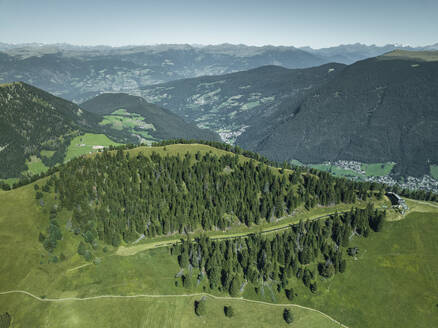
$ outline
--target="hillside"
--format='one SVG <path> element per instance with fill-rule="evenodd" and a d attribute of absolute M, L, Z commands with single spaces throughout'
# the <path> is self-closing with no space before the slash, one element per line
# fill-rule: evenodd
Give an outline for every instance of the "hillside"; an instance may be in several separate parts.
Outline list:
<path fill-rule="evenodd" d="M 427 62 L 422 58 L 426 53 L 390 53 L 384 56 L 358 62 L 343 69 L 341 73 L 329 82 L 310 91 L 307 97 L 298 103 L 284 101 L 280 110 L 266 118 L 262 118 L 237 139 L 237 143 L 243 147 L 257 151 L 275 160 L 287 160 L 296 159 L 305 163 L 320 163 L 324 161 L 351 160 L 368 163 L 397 162 L 393 173 L 404 176 L 419 176 L 429 173 L 429 165 L 438 163 L 438 141 L 436 131 L 438 124 L 438 61 L 434 61 L 436 53 L 429 52 Z"/>
<path fill-rule="evenodd" d="M 288 69 L 276 66 L 266 66 L 247 71 L 217 76 L 208 76 L 182 80 L 146 87 L 139 91 L 142 96 L 150 102 L 156 103 L 193 122 L 202 127 L 206 127 L 219 133 L 224 141 L 233 143 L 238 135 L 244 132 L 251 125 L 254 120 L 263 120 L 278 109 L 281 103 L 286 99 L 290 102 L 297 102 L 306 94 L 308 90 L 319 86 L 331 80 L 341 72 L 345 65 L 339 64 L 328 64 L 319 67 L 304 69 Z"/>
<path fill-rule="evenodd" d="M 437 269 L 433 255 L 437 250 L 435 239 L 437 209 L 435 204 L 407 199 L 409 211 L 404 217 L 390 207 L 388 199 L 379 193 L 380 187 L 336 179 L 325 173 L 276 169 L 232 152 L 198 144 L 176 144 L 157 147 L 143 147 L 82 157 L 65 164 L 57 174 L 8 192 L 0 191 L 0 250 L 4 255 L 0 264 L 0 313 L 10 313 L 13 326 L 98 327 L 129 327 L 146 325 L 150 327 L 230 327 L 274 325 L 285 328 L 284 309 L 290 309 L 294 318 L 293 327 L 340 327 L 339 322 L 349 327 L 391 327 L 403 322 L 410 326 L 436 326 Z M 259 201 L 278 206 L 283 195 L 299 201 L 284 202 L 284 217 L 278 217 L 275 209 L 270 220 L 261 217 L 248 225 L 244 217 L 257 212 L 251 201 Z M 222 219 L 229 219 L 228 212 L 232 208 L 237 215 L 222 228 L 219 212 L 225 210 Z M 336 201 L 337 196 L 353 194 L 358 198 L 353 202 Z M 204 302 L 205 311 L 195 314 L 195 305 Z M 299 202 L 300 197 L 315 199 L 318 204 Z M 233 317 L 225 316 L 225 307 L 233 306 Z M 356 255 L 348 256 L 349 248 L 359 247 Z M 222 277 L 212 286 L 213 277 L 222 271 Z M 260 197 L 246 197 L 247 192 L 258 192 Z M 376 221 L 385 208 L 385 221 Z M 251 175 L 252 179 L 239 179 L 244 174 Z M 120 253 L 121 248 L 138 251 Z M 191 206 L 170 206 L 181 202 Z M 220 192 L 221 186 L 227 186 L 227 192 Z M 270 228 L 270 232 L 254 234 L 265 229 Z M 158 242 L 161 246 L 143 247 Z M 230 197 L 240 201 L 224 202 Z M 194 213 L 181 215 L 185 209 Z M 137 238 L 142 230 L 146 237 Z M 229 251 L 237 244 L 236 253 Z M 212 210 L 213 215 L 201 215 Z M 108 212 L 102 206 L 110 205 Z"/>
<path fill-rule="evenodd" d="M 72 138 L 86 132 L 97 133 L 104 133 L 110 135 L 117 140 L 128 140 L 123 132 L 104 127 L 98 125 L 100 117 L 82 110 L 77 105 L 21 82 L 0 85 L 0 178 L 20 177 L 20 173 L 27 171 L 30 165 L 51 166 L 62 161 Z"/>
<path fill-rule="evenodd" d="M 90 153 L 111 145 L 117 146 L 123 143 L 149 143 L 166 139 L 178 138 L 212 140 L 218 140 L 219 136 L 211 131 L 200 129 L 166 110 L 147 103 L 143 98 L 121 94 L 112 94 L 99 96 L 80 107 L 72 102 L 57 97 L 37 88 L 21 82 L 0 85 L 0 179 L 8 179 L 9 183 L 13 185 L 22 176 L 39 174 L 58 164 L 78 156 Z"/>
<path fill-rule="evenodd" d="M 90 112 L 100 115 L 103 119 L 100 123 L 101 126 L 111 126 L 115 129 L 129 131 L 133 137 L 138 138 L 138 143 L 156 141 L 164 139 L 174 139 L 178 138 L 206 140 L 219 140 L 219 136 L 213 132 L 205 129 L 201 129 L 192 124 L 186 122 L 178 116 L 167 110 L 146 102 L 143 98 L 120 93 L 109 93 L 100 95 L 81 104 L 81 107 Z"/>

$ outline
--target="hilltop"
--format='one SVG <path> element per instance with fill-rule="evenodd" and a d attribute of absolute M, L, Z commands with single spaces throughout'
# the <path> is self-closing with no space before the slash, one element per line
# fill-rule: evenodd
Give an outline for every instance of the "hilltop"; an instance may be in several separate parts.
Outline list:
<path fill-rule="evenodd" d="M 436 262 L 433 255 L 437 251 L 434 236 L 436 229 L 436 204 L 406 199 L 410 211 L 402 216 L 380 192 L 382 186 L 357 183 L 335 178 L 323 172 L 273 168 L 256 160 L 257 154 L 240 155 L 238 148 L 219 148 L 197 144 L 166 144 L 159 146 L 110 151 L 79 158 L 63 165 L 58 173 L 12 191 L 0 191 L 0 201 L 3 205 L 0 215 L 0 249 L 4 256 L 0 264 L 0 311 L 9 313 L 14 325 L 81 327 L 85 325 L 96 327 L 134 326 L 169 327 L 267 325 L 288 326 L 282 317 L 285 307 L 293 312 L 295 327 L 339 327 L 339 322 L 349 327 L 389 327 L 402 321 L 408 325 L 435 326 Z M 274 207 L 270 218 L 247 215 L 258 212 L 252 201 L 270 206 L 272 199 Z M 205 312 L 195 314 L 195 303 L 205 302 Z M 225 317 L 224 308 L 231 306 L 235 310 L 232 317 Z M 387 210 L 383 226 L 375 220 Z M 354 256 L 348 255 L 348 248 L 358 249 Z M 283 195 L 292 202 L 279 202 Z M 193 205 L 171 207 L 181 202 Z M 135 251 L 120 253 L 121 248 Z M 246 174 L 252 179 L 239 179 Z M 227 192 L 219 192 L 226 185 Z"/>

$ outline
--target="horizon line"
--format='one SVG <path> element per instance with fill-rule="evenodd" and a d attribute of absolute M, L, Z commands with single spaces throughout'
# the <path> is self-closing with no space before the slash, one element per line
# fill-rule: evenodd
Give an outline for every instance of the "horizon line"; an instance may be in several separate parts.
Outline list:
<path fill-rule="evenodd" d="M 139 47 L 177 46 L 186 46 L 202 48 L 216 46 L 235 46 L 261 48 L 268 47 L 282 48 L 309 49 L 316 50 L 340 47 L 345 46 L 353 46 L 357 45 L 369 47 L 376 47 L 381 48 L 391 46 L 405 48 L 422 48 L 434 46 L 438 46 L 438 41 L 432 44 L 414 45 L 398 43 L 374 44 L 368 44 L 359 42 L 351 43 L 343 43 L 319 48 L 310 46 L 309 45 L 305 46 L 285 45 L 281 44 L 276 45 L 272 44 L 262 44 L 258 45 L 254 44 L 236 43 L 231 43 L 227 42 L 206 44 L 196 43 L 167 43 L 133 44 L 119 44 L 115 45 L 105 44 L 80 44 L 64 42 L 47 43 L 41 42 L 23 42 L 17 43 L 1 42 L 0 40 L 0 44 L 16 47 L 32 47 L 59 46 L 63 45 L 68 46 L 86 48 L 94 48 L 103 47 L 116 49 L 116 48 Z"/>

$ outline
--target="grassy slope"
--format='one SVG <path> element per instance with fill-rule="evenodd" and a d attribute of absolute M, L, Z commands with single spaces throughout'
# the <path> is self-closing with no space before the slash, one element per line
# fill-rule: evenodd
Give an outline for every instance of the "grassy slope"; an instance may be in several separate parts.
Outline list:
<path fill-rule="evenodd" d="M 438 230 L 438 209 L 429 208 L 430 213 L 412 212 L 402 220 L 387 223 L 383 231 L 377 234 L 373 234 L 367 239 L 357 239 L 352 244 L 359 247 L 361 253 L 356 261 L 350 259 L 346 273 L 324 284 L 328 288 L 317 297 L 305 299 L 302 303 L 312 307 L 323 309 L 345 324 L 357 327 L 430 327 L 438 325 L 437 305 L 438 301 L 438 263 L 436 255 L 438 251 L 438 244 L 436 237 Z"/>
<path fill-rule="evenodd" d="M 388 327 L 400 325 L 414 327 L 434 326 L 438 323 L 433 311 L 436 311 L 437 279 L 438 266 L 434 260 L 438 247 L 435 237 L 438 225 L 436 215 L 438 209 L 424 203 L 407 201 L 412 210 L 405 219 L 388 223 L 381 233 L 373 234 L 367 239 L 356 239 L 351 243 L 360 247 L 359 261 L 350 261 L 346 273 L 326 282 L 320 282 L 319 295 L 311 297 L 308 291 L 297 284 L 298 297 L 295 302 L 319 309 L 351 327 Z M 175 258 L 168 256 L 167 247 L 122 257 L 114 254 L 114 249 L 107 253 L 97 252 L 103 263 L 97 265 L 91 264 L 78 269 L 86 262 L 76 254 L 77 237 L 69 233 L 64 233 L 64 239 L 58 247 L 68 257 L 64 263 L 47 264 L 47 254 L 37 240 L 39 231 L 47 226 L 50 200 L 45 198 L 46 205 L 42 208 L 34 200 L 33 186 L 29 185 L 9 192 L 0 191 L 0 252 L 5 255 L 0 262 L 0 291 L 15 289 L 27 290 L 39 296 L 55 297 L 88 296 L 108 294 L 124 295 L 143 294 L 181 294 L 191 292 L 174 285 L 174 274 L 179 271 Z M 92 326 L 97 327 L 139 327 L 234 326 L 265 326 L 282 324 L 281 313 L 283 308 L 245 303 L 238 300 L 228 301 L 208 299 L 209 313 L 205 318 L 197 318 L 193 313 L 193 299 L 120 299 L 54 303 L 42 303 L 23 295 L 0 295 L 0 312 L 8 311 L 13 315 L 15 327 L 41 326 L 72 327 Z M 330 327 L 331 323 L 318 314 L 304 310 L 293 309 L 297 317 L 294 327 Z M 189 149 L 207 151 L 212 148 L 200 145 L 176 145 L 166 147 L 166 152 L 175 153 Z M 237 316 L 231 320 L 222 316 L 222 306 L 232 302 Z M 277 302 L 288 303 L 283 296 L 279 296 Z M 64 216 L 60 221 L 62 228 L 68 219 Z M 244 296 L 259 298 L 249 292 Z M 143 148 L 143 152 L 150 152 L 151 148 Z"/>
<path fill-rule="evenodd" d="M 68 257 L 66 261 L 56 264 L 49 264 L 47 253 L 38 241 L 38 233 L 47 227 L 51 200 L 44 196 L 45 206 L 41 207 L 34 198 L 33 184 L 8 192 L 0 191 L 0 203 L 2 207 L 0 214 L 0 249 L 2 254 L 8 254 L 0 263 L 0 291 L 16 289 L 26 290 L 38 296 L 57 297 L 82 297 L 107 294 L 128 295 L 145 293 L 150 294 L 182 294 L 191 292 L 174 286 L 174 274 L 179 270 L 175 259 L 168 255 L 168 248 L 163 248 L 124 257 L 114 255 L 113 251 L 106 253 L 98 250 L 97 255 L 102 258 L 102 263 L 98 265 L 91 264 L 82 267 L 86 262 L 76 254 L 76 248 L 80 239 L 72 234 L 64 231 L 64 238 L 54 252 L 59 255 L 60 250 Z M 193 313 L 193 299 L 174 299 L 98 300 L 82 302 L 42 303 L 23 295 L 0 295 L 0 312 L 8 311 L 13 315 L 15 327 L 41 326 L 80 327 L 87 325 L 97 327 L 134 327 L 151 326 L 146 323 L 154 322 L 156 327 L 201 326 L 207 324 L 211 326 L 241 326 L 248 323 L 265 326 L 271 323 L 282 326 L 281 308 L 264 305 L 255 305 L 237 300 L 227 301 L 209 299 L 209 314 L 203 318 L 196 317 Z M 307 310 L 293 309 L 296 316 L 296 327 L 329 327 L 336 326 L 321 315 Z M 201 145 L 184 145 L 180 146 L 169 146 L 162 152 L 178 153 L 187 149 L 208 151 L 212 148 Z M 230 321 L 222 315 L 223 305 L 232 303 L 235 308 L 236 317 Z M 59 220 L 61 228 L 65 226 L 68 216 L 64 213 Z M 141 151 L 152 151 L 149 147 Z"/>
<path fill-rule="evenodd" d="M 105 299 L 77 302 L 46 303 L 38 302 L 20 295 L 8 296 L 9 305 L 20 310 L 15 312 L 10 311 L 14 319 L 14 327 L 124 327 L 128 328 L 139 327 L 239 327 L 289 327 L 282 318 L 283 307 L 275 307 L 267 305 L 246 303 L 239 300 L 228 301 L 207 299 L 207 315 L 200 317 L 195 315 L 193 309 L 194 300 L 199 300 L 199 297 L 153 299 L 149 298 L 131 299 L 119 299 L 115 300 Z M 292 312 L 295 318 L 293 327 L 301 328 L 334 328 L 339 326 L 323 317 L 310 311 L 293 307 Z M 223 307 L 232 305 L 235 313 L 234 317 L 230 319 L 224 316 Z"/>
<path fill-rule="evenodd" d="M 44 164 L 41 160 L 41 159 L 34 155 L 32 155 L 29 161 L 26 161 L 26 164 L 28 168 L 28 171 L 26 171 L 32 175 L 38 174 L 42 172 L 44 172 L 48 170 L 48 167 L 44 165 Z"/>
<path fill-rule="evenodd" d="M 119 145 L 119 144 L 109 139 L 106 135 L 102 134 L 96 134 L 86 133 L 86 134 L 76 137 L 71 141 L 70 145 L 67 149 L 65 160 L 65 163 L 73 158 L 92 152 L 98 151 L 92 147 L 95 146 L 104 146 L 106 147 L 112 145 Z M 81 144 L 85 144 L 85 146 L 80 146 Z"/>

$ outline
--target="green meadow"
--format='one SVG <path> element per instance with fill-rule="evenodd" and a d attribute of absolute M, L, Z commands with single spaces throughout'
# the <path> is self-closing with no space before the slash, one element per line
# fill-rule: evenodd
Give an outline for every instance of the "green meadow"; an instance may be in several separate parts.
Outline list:
<path fill-rule="evenodd" d="M 140 115 L 135 113 L 130 113 L 123 109 L 119 109 L 108 115 L 105 115 L 103 120 L 100 123 L 100 125 L 109 125 L 118 130 L 127 130 L 134 135 L 138 135 L 142 137 L 144 142 L 147 141 L 151 142 L 156 139 L 150 135 L 148 131 L 155 131 L 154 125 L 146 122 L 144 118 Z"/>
<path fill-rule="evenodd" d="M 97 152 L 99 149 L 95 147 L 101 146 L 106 147 L 112 145 L 116 146 L 121 145 L 109 139 L 106 135 L 102 134 L 94 134 L 88 133 L 83 135 L 78 136 L 71 140 L 69 147 L 67 149 L 66 156 L 64 162 L 66 162 L 74 158 L 82 155 Z"/>
<path fill-rule="evenodd" d="M 389 163 L 378 163 L 366 164 L 362 164 L 362 168 L 366 173 L 367 176 L 384 176 L 389 174 L 393 168 L 395 164 L 395 163 L 391 162 Z"/>
<path fill-rule="evenodd" d="M 207 312 L 201 318 L 194 313 L 194 302 L 202 296 L 182 296 L 186 294 L 211 293 L 222 297 L 227 295 L 212 291 L 203 283 L 188 290 L 181 286 L 181 280 L 174 275 L 180 270 L 176 259 L 167 247 L 138 249 L 123 256 L 118 255 L 120 249 L 129 249 L 128 244 L 117 249 L 99 244 L 93 253 L 98 260 L 90 263 L 77 254 L 77 247 L 82 238 L 68 230 L 71 213 L 61 210 L 56 218 L 64 235 L 53 254 L 48 253 L 38 240 L 38 234 L 48 228 L 50 210 L 54 203 L 53 194 L 44 193 L 42 202 L 35 200 L 34 183 L 7 192 L 0 190 L 0 252 L 2 256 L 0 263 L 0 292 L 23 289 L 46 301 L 42 301 L 23 294 L 0 294 L 0 313 L 9 312 L 13 319 L 13 327 L 240 327 L 286 327 L 282 313 L 288 301 L 283 293 L 271 292 L 267 286 L 264 295 L 254 293 L 254 287 L 248 286 L 240 299 L 217 299 L 207 296 Z M 352 237 L 349 245 L 359 247 L 359 255 L 355 258 L 345 256 L 348 260 L 346 272 L 329 279 L 318 278 L 318 292 L 313 294 L 293 277 L 290 282 L 297 295 L 292 303 L 321 311 L 349 327 L 433 327 L 438 325 L 438 263 L 437 259 L 438 249 L 438 204 L 406 200 L 411 210 L 403 218 L 391 210 L 382 231 L 365 238 Z M 291 327 L 340 327 L 321 313 L 290 305 L 295 320 Z M 148 154 L 154 151 L 170 155 L 201 152 L 227 153 L 204 145 L 170 145 L 165 147 L 141 147 L 129 151 L 132 156 L 140 152 Z M 343 209 L 319 207 L 309 212 L 302 210 L 296 217 L 308 219 Z M 86 300 L 47 301 L 48 299 L 76 297 L 83 298 L 108 295 L 121 296 L 138 296 L 143 294 L 150 295 L 133 298 L 102 298 Z M 261 230 L 296 222 L 295 217 L 249 229 Z M 226 232 L 217 232 L 215 236 L 241 235 L 249 228 L 237 227 Z M 231 319 L 224 316 L 224 306 L 233 305 L 235 314 Z M 54 256 L 60 257 L 62 252 L 66 259 L 53 264 Z M 376 208 L 388 203 L 387 199 L 377 203 Z M 260 301 L 273 304 L 252 303 L 245 299 Z M 35 182 L 42 187 L 45 179 Z M 161 238 L 166 242 L 175 237 Z M 241 156 L 242 161 L 249 160 Z"/>

